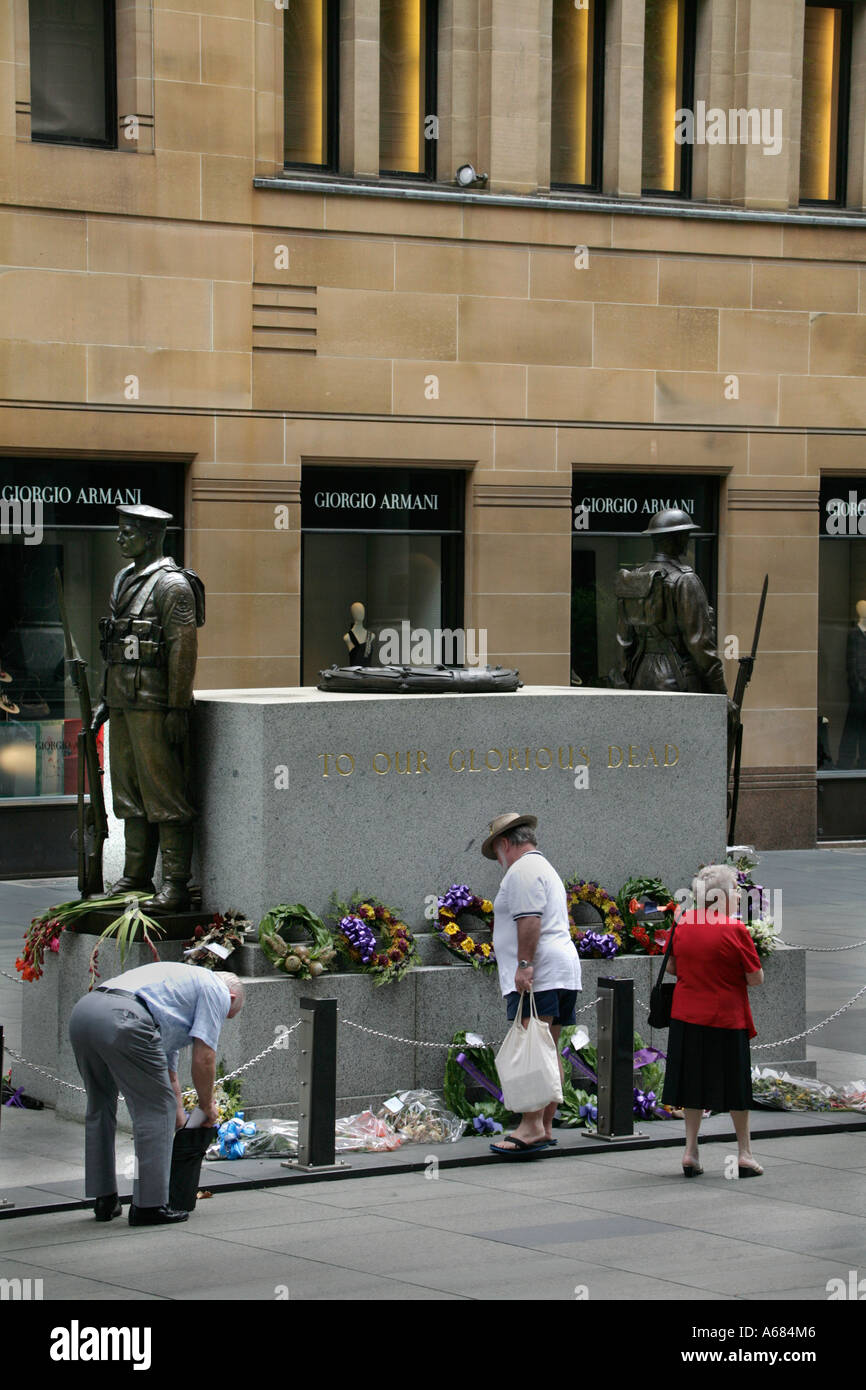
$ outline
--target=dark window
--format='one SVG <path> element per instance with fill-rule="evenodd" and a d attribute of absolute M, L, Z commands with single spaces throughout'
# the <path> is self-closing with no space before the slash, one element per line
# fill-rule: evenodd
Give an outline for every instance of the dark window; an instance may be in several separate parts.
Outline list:
<path fill-rule="evenodd" d="M 434 179 L 436 174 L 437 119 L 436 114 L 437 0 L 380 0 L 379 16 L 380 71 L 379 92 L 380 172 Z"/>
<path fill-rule="evenodd" d="M 29 0 L 31 103 L 31 133 L 33 140 L 116 147 L 116 71 L 113 0 Z"/>
<path fill-rule="evenodd" d="M 337 167 L 339 44 L 339 0 L 291 0 L 284 13 L 284 161 L 287 165 L 332 169 Z"/>
<path fill-rule="evenodd" d="M 642 185 L 644 193 L 689 197 L 691 192 L 691 144 L 677 140 L 678 112 L 693 110 L 696 12 L 694 0 L 646 0 L 644 46 Z"/>
<path fill-rule="evenodd" d="M 800 156 L 800 198 L 802 203 L 825 203 L 845 205 L 847 166 L 848 118 L 852 37 L 852 8 L 848 5 L 828 6 L 807 1 L 805 14 Z"/>
<path fill-rule="evenodd" d="M 605 5 L 603 0 L 589 0 L 586 8 L 577 9 L 572 0 L 554 0 L 552 35 L 551 133 L 551 186 L 600 188 L 602 139 Z"/>

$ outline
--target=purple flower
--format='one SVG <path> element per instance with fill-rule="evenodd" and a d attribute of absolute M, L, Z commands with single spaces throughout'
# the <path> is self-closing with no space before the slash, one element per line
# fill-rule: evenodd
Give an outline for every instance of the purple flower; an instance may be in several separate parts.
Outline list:
<path fill-rule="evenodd" d="M 653 1091 L 645 1092 L 638 1088 L 634 1088 L 633 1095 L 634 1100 L 633 1109 L 635 1115 L 641 1118 L 648 1118 L 653 1114 L 657 1103 L 657 1097 Z"/>
<path fill-rule="evenodd" d="M 609 959 L 617 954 L 618 948 L 616 941 L 612 934 L 604 934 L 591 931 L 586 931 L 578 942 L 578 954 L 583 957 L 591 957 Z"/>
<path fill-rule="evenodd" d="M 368 925 L 360 917 L 349 915 L 340 920 L 339 929 L 346 939 L 350 948 L 358 952 L 362 963 L 367 964 L 371 959 L 375 951 L 376 941 L 374 934 Z"/>
<path fill-rule="evenodd" d="M 474 895 L 467 885 L 453 885 L 438 901 L 439 908 L 447 908 L 456 915 L 465 910 L 472 903 Z"/>
<path fill-rule="evenodd" d="M 597 1107 L 588 1103 L 579 1107 L 579 1116 L 584 1119 L 585 1123 L 596 1123 L 598 1114 Z"/>
<path fill-rule="evenodd" d="M 501 1124 L 486 1116 L 476 1116 L 473 1120 L 473 1127 L 478 1134 L 488 1134 L 501 1133 L 503 1129 Z"/>

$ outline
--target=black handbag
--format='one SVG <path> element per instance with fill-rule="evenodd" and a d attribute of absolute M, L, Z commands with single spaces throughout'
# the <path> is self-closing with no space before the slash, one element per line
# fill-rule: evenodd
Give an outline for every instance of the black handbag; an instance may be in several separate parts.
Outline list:
<path fill-rule="evenodd" d="M 666 979 L 666 968 L 671 952 L 675 928 L 672 926 L 657 979 L 651 990 L 648 1023 L 651 1029 L 667 1029 L 671 1021 L 671 1012 L 676 981 Z"/>
<path fill-rule="evenodd" d="M 170 1172 L 169 1207 L 191 1212 L 195 1208 L 205 1150 L 216 1139 L 217 1131 L 215 1127 L 202 1126 L 193 1129 L 181 1128 L 175 1132 Z"/>

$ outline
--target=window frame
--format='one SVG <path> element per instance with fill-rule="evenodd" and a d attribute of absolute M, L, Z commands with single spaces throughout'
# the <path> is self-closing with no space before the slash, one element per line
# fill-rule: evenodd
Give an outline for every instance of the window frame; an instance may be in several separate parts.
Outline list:
<path fill-rule="evenodd" d="M 438 128 L 438 54 L 439 32 L 439 0 L 425 0 L 425 67 L 423 88 L 424 108 L 422 115 L 422 125 L 431 115 L 436 119 Z M 436 138 L 430 139 L 424 138 L 424 169 L 418 171 L 378 168 L 379 179 L 392 179 L 435 182 L 437 177 L 437 155 L 438 133 Z M 381 159 L 381 136 L 378 153 Z M 381 114 L 381 97 L 378 108 Z"/>
<path fill-rule="evenodd" d="M 850 135 L 851 99 L 851 78 L 854 6 L 851 0 L 833 0 L 829 4 L 824 0 L 806 0 L 805 8 L 838 9 L 841 13 L 840 60 L 836 140 L 835 196 L 827 199 L 818 199 L 799 196 L 799 206 L 820 208 L 847 207 L 848 160 Z M 802 163 L 803 109 L 801 101 L 800 135 L 799 153 L 800 159 L 799 180 Z"/>
<path fill-rule="evenodd" d="M 28 28 L 30 95 L 30 139 L 32 143 L 60 145 L 76 148 L 118 149 L 118 97 L 117 28 L 115 0 L 103 0 L 103 40 L 105 61 L 103 65 L 105 108 L 105 139 L 99 140 L 77 136 L 65 136 L 55 133 L 44 135 L 33 133 L 32 91 L 33 55 L 32 31 L 29 26 L 30 8 L 28 0 Z"/>
<path fill-rule="evenodd" d="M 697 34 L 697 0 L 684 0 L 683 60 L 682 81 L 679 109 L 695 111 L 695 85 Z M 680 178 L 680 190 L 669 190 L 641 186 L 641 197 L 672 199 L 688 201 L 692 198 L 693 145 L 686 141 L 681 147 Z M 644 49 L 646 32 L 644 28 Z"/>
<path fill-rule="evenodd" d="M 550 189 L 565 190 L 576 189 L 592 192 L 600 192 L 602 188 L 603 166 L 604 102 L 606 16 L 607 0 L 596 0 L 597 9 L 593 19 L 594 29 L 592 62 L 593 66 L 593 98 L 591 112 L 592 127 L 591 146 L 591 182 L 581 184 L 550 180 Z M 551 118 L 551 164 L 552 158 L 553 123 Z M 551 46 L 551 86 L 552 90 L 553 55 Z"/>
<path fill-rule="evenodd" d="M 283 162 L 281 167 L 287 171 L 307 171 L 319 173 L 337 173 L 339 169 L 340 64 L 340 0 L 326 0 L 326 23 L 327 29 L 325 47 L 328 77 L 325 95 L 324 108 L 327 125 L 326 162 L 320 163 L 286 160 L 285 116 L 283 116 L 282 143 Z M 285 98 L 285 16 L 283 16 L 283 33 L 282 91 Z"/>

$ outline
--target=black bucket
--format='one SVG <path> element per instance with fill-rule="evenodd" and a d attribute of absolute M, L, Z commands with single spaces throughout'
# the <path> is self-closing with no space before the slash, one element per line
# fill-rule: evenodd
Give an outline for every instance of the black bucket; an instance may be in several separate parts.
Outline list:
<path fill-rule="evenodd" d="M 203 1159 L 206 1150 L 216 1137 L 216 1129 L 212 1127 L 186 1128 L 175 1131 L 170 1176 L 169 1206 L 173 1209 L 191 1211 L 195 1208 Z"/>

